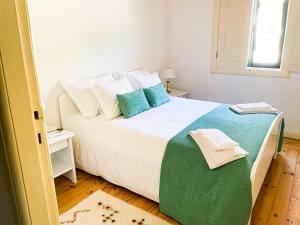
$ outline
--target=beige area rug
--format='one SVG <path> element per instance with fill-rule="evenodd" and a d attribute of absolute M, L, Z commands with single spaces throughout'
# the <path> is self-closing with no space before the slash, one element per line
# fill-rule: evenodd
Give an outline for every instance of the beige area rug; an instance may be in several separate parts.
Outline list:
<path fill-rule="evenodd" d="M 171 224 L 157 217 L 129 204 L 110 195 L 100 190 L 82 201 L 77 205 L 65 213 L 60 216 L 60 224 L 63 225 L 69 224 L 78 225 L 100 225 L 104 224 L 129 225 L 169 225 Z"/>

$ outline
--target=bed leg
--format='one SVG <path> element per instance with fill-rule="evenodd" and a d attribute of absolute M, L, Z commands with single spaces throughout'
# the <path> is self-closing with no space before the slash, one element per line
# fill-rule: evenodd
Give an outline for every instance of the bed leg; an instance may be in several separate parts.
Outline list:
<path fill-rule="evenodd" d="M 252 215 L 251 215 L 247 225 L 251 225 L 251 221 Z"/>
<path fill-rule="evenodd" d="M 251 225 L 252 217 L 253 213 L 252 215 L 253 209 L 254 206 L 252 206 L 251 214 L 250 215 L 249 220 L 247 224 L 247 225 Z"/>
<path fill-rule="evenodd" d="M 273 159 L 276 160 L 278 153 L 276 150 L 273 156 Z"/>

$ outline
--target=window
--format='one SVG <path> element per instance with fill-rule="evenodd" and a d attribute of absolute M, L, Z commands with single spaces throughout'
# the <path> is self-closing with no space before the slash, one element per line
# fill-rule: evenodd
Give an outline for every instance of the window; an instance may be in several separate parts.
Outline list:
<path fill-rule="evenodd" d="M 248 67 L 256 67 L 269 68 L 280 69 L 283 50 L 283 46 L 285 34 L 286 22 L 287 17 L 288 5 L 287 0 L 255 0 L 255 8 L 253 16 L 252 34 L 250 46 L 249 56 L 248 63 Z"/>
<path fill-rule="evenodd" d="M 300 0 L 214 0 L 214 27 L 213 31 L 211 67 L 212 73 L 251 75 L 279 77 L 288 77 L 290 71 L 300 72 Z"/>

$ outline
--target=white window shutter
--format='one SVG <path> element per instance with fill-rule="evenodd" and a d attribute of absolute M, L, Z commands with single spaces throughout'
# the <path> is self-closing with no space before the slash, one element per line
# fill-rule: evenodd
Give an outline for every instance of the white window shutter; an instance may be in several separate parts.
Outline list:
<path fill-rule="evenodd" d="M 294 72 L 300 72 L 300 1 L 298 0 L 290 0 L 288 13 L 287 26 L 286 32 L 285 45 L 283 61 L 283 70 Z"/>
<path fill-rule="evenodd" d="M 247 57 L 249 36 L 250 24 L 252 0 L 220 0 L 219 8 L 218 35 L 217 47 L 216 58 L 216 68 L 222 68 L 239 69 L 237 70 L 245 69 Z"/>

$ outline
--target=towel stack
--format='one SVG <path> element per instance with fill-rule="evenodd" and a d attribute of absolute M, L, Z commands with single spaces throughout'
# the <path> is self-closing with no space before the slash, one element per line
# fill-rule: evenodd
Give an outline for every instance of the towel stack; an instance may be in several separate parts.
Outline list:
<path fill-rule="evenodd" d="M 278 111 L 278 110 L 274 108 L 270 105 L 263 102 L 258 102 L 260 103 L 256 103 L 242 104 L 232 105 L 230 108 L 234 111 L 240 114 L 244 114 L 261 113 L 277 113 Z"/>
<path fill-rule="evenodd" d="M 247 156 L 249 153 L 241 148 L 238 143 L 233 140 L 221 131 L 217 129 L 199 129 L 196 131 L 191 131 L 190 134 L 195 141 L 198 145 L 204 156 L 210 169 L 214 169 L 221 166 L 233 161 Z"/>

